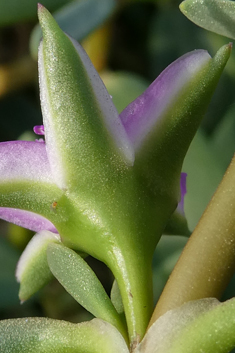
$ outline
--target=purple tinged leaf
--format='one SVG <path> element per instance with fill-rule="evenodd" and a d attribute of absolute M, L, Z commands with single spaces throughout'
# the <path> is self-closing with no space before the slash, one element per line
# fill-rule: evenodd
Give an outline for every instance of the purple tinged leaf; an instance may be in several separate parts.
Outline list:
<path fill-rule="evenodd" d="M 140 148 L 141 144 L 151 131 L 155 125 L 160 123 L 160 119 L 168 108 L 176 101 L 177 97 L 185 86 L 190 80 L 211 58 L 207 51 L 203 50 L 196 50 L 182 56 L 166 68 L 147 89 L 144 93 L 126 107 L 119 116 L 134 147 L 135 151 Z"/>
<path fill-rule="evenodd" d="M 8 208 L 0 207 L 0 219 L 10 222 L 33 231 L 38 232 L 43 230 L 47 230 L 53 232 L 53 233 L 57 233 L 57 231 L 53 224 L 50 221 L 43 217 L 35 213 L 18 209 L 12 208 Z"/>
<path fill-rule="evenodd" d="M 16 180 L 20 181 L 27 180 L 41 181 L 54 184 L 54 180 L 51 171 L 50 165 L 47 156 L 45 145 L 44 143 L 41 143 L 29 141 L 15 141 L 11 142 L 6 142 L 0 143 L 0 183 L 7 182 L 9 183 L 10 180 Z"/>

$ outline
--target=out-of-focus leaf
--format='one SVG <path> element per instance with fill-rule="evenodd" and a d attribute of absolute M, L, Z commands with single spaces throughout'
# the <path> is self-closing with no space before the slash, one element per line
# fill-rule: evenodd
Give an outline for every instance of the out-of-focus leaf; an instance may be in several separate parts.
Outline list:
<path fill-rule="evenodd" d="M 117 4 L 116 0 L 77 0 L 68 4 L 61 9 L 52 14 L 62 30 L 78 41 L 80 41 L 86 37 L 92 31 L 99 26 L 112 14 L 115 9 Z M 34 29 L 31 36 L 30 43 L 30 48 L 31 54 L 33 58 L 37 59 L 37 53 L 40 40 L 42 36 L 42 32 L 40 27 L 38 24 Z M 43 3 L 45 7 L 46 5 Z"/>
<path fill-rule="evenodd" d="M 0 96 L 1 98 L 6 95 L 16 90 L 22 89 L 24 87 L 29 85 L 34 82 L 35 78 L 36 68 L 36 64 L 30 56 L 24 56 L 10 63 L 0 64 L 0 78 L 1 76 L 0 85 Z"/>
<path fill-rule="evenodd" d="M 0 234 L 0 310 L 5 309 L 11 306 L 19 303 L 18 296 L 18 290 L 19 286 L 16 282 L 15 275 L 15 270 L 19 255 L 14 249 L 10 247 Z"/>
<path fill-rule="evenodd" d="M 180 4 L 180 9 L 187 18 L 199 26 L 216 33 L 230 38 L 235 39 L 235 5 L 234 1 L 225 0 L 185 0 Z"/>
<path fill-rule="evenodd" d="M 190 22 L 181 14 L 179 10 L 171 6 L 164 6 L 161 11 L 157 11 L 152 15 L 152 19 L 149 25 L 149 33 L 147 45 L 149 57 L 149 71 L 153 79 L 168 65 L 182 55 L 195 49 L 203 48 L 210 49 L 210 44 L 204 34 L 202 29 L 196 28 L 194 24 Z"/>
<path fill-rule="evenodd" d="M 41 112 L 35 108 L 35 106 L 30 100 L 30 99 L 21 93 L 22 94 L 16 94 L 3 98 L 0 102 L 0 110 L 1 114 L 0 125 L 0 140 L 3 141 L 10 140 L 14 140 L 18 139 L 20 135 L 27 131 L 32 131 L 34 125 L 40 124 L 41 118 Z M 34 135 L 34 139 L 37 137 Z"/>
<path fill-rule="evenodd" d="M 173 236 L 163 235 L 160 240 L 155 251 L 153 259 L 153 278 L 154 298 L 154 302 L 156 303 L 165 285 L 167 280 L 173 269 L 188 239 L 183 236 Z"/>
<path fill-rule="evenodd" d="M 185 17 L 174 7 L 165 5 L 161 10 L 153 14 L 149 27 L 148 49 L 149 59 L 149 70 L 152 78 L 154 78 L 171 62 L 181 55 L 191 50 L 202 48 L 206 48 L 210 54 L 216 53 L 217 49 L 228 42 L 222 37 L 210 32 L 206 32 L 201 28 L 196 26 Z M 221 78 L 210 105 L 208 108 L 208 113 L 202 123 L 206 130 L 210 132 L 212 131 L 214 126 L 221 118 L 224 114 L 226 106 L 230 105 L 234 99 L 233 90 L 234 82 L 231 83 L 231 79 L 227 75 L 223 74 Z M 225 72 L 231 71 L 235 72 L 232 56 L 225 68 Z M 232 55 L 234 55 L 234 50 L 232 50 Z"/>
<path fill-rule="evenodd" d="M 102 75 L 102 78 L 109 93 L 112 96 L 113 102 L 119 113 L 131 102 L 144 92 L 148 86 L 148 82 L 144 79 L 137 75 L 131 73 L 125 72 L 107 72 Z"/>
<path fill-rule="evenodd" d="M 195 227 L 216 189 L 223 176 L 225 170 L 221 166 L 220 162 L 204 135 L 199 131 L 196 135 L 189 149 L 183 164 L 183 171 L 188 174 L 187 181 L 187 193 L 185 197 L 185 212 L 187 220 L 188 220 L 189 228 L 192 231 Z"/>
<path fill-rule="evenodd" d="M 72 250 L 62 245 L 51 243 L 48 247 L 48 262 L 50 269 L 54 275 L 63 286 L 74 298 L 81 305 L 95 316 L 109 322 L 123 332 L 122 324 L 119 316 L 106 292 L 95 274 L 83 259 L 76 253 Z"/>
<path fill-rule="evenodd" d="M 112 325 L 104 321 L 97 319 L 79 324 L 73 324 L 68 322 L 43 318 L 22 318 L 24 319 L 4 320 L 0 321 L 0 351 L 3 353 L 29 353 L 33 352 L 48 353 L 73 353 L 77 352 L 92 353 L 128 353 L 128 349 L 122 336 Z"/>
<path fill-rule="evenodd" d="M 38 0 L 10 0 L 4 1 L 6 0 L 0 0 L 0 26 L 8 26 L 21 21 L 28 21 L 36 18 L 37 14 L 37 6 Z M 43 4 L 51 11 L 53 11 L 66 3 L 70 0 L 43 0 Z"/>
<path fill-rule="evenodd" d="M 235 105 L 232 105 L 223 119 L 218 126 L 217 126 L 211 139 L 211 145 L 214 150 L 216 155 L 220 161 L 223 168 L 226 169 L 231 161 L 234 154 L 235 148 L 235 119 L 234 121 L 235 113 Z"/>

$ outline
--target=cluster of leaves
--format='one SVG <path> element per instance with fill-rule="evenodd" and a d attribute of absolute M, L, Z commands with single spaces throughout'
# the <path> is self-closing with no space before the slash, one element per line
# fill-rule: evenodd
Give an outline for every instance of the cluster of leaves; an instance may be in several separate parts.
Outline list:
<path fill-rule="evenodd" d="M 82 39 L 116 11 L 116 16 L 113 20 L 113 28 L 118 32 L 118 23 L 122 23 L 121 30 L 126 33 L 126 25 L 132 23 L 138 29 L 143 17 L 147 12 L 150 24 L 143 40 L 147 44 L 137 66 L 137 71 L 145 74 L 145 79 L 129 73 L 114 73 L 108 70 L 102 75 L 114 102 L 120 111 L 146 88 L 148 80 L 154 78 L 156 71 L 161 69 L 178 56 L 197 46 L 209 48 L 213 51 L 222 42 L 221 38 L 195 30 L 177 11 L 174 5 L 170 2 L 165 5 L 159 2 L 159 4 L 139 4 L 133 3 L 119 8 L 115 1 L 105 1 L 99 2 L 88 1 L 73 1 L 58 10 L 56 17 L 62 28 L 78 40 Z M 186 201 L 185 211 L 189 222 L 189 228 L 193 230 L 207 203 L 212 195 L 228 164 L 234 150 L 234 134 L 233 113 L 232 96 L 223 97 L 223 83 L 216 92 L 219 98 L 214 101 L 204 122 L 203 127 L 196 137 L 189 151 L 184 163 L 183 170 L 189 174 L 188 181 L 188 195 Z M 172 240 L 165 235 L 159 244 L 154 262 L 155 294 L 156 301 L 165 282 L 186 242 L 187 238 L 177 237 Z M 120 69 L 130 68 L 135 59 L 136 49 L 134 37 L 126 39 L 124 43 L 117 42 L 120 46 L 110 46 L 110 65 Z M 34 13 L 29 7 L 26 11 L 22 5 L 19 10 L 15 5 L 15 11 L 11 12 L 12 18 L 3 17 L 2 26 L 18 21 L 31 19 Z M 17 300 L 8 296 L 9 286 L 8 281 L 12 283 L 12 277 L 4 272 L 0 280 L 3 284 L 3 308 Z M 7 254 L 6 259 L 2 258 L 5 266 L 9 261 L 9 272 L 12 267 L 10 262 L 16 262 L 15 250 L 3 243 L 4 248 Z M 35 50 L 41 36 L 39 28 L 35 28 L 31 37 L 31 51 L 34 58 L 38 55 Z M 80 343 L 88 340 L 87 332 L 91 330 L 93 338 L 92 348 L 96 339 L 97 329 L 88 323 L 83 335 L 79 330 L 77 340 L 81 334 Z M 118 52 L 128 43 L 128 39 L 131 40 L 133 51 L 125 50 L 126 55 L 132 55 L 128 61 L 120 54 L 120 59 L 124 60 L 124 65 L 116 59 Z M 23 105 L 27 115 L 33 111 L 35 121 L 40 118 L 37 109 L 30 104 L 28 99 Z M 181 37 L 184 32 L 184 40 L 180 40 L 180 45 L 175 46 L 176 41 L 173 37 L 170 27 L 164 27 L 170 20 L 175 26 L 174 36 Z M 234 86 L 234 69 L 228 66 L 224 80 Z M 56 277 L 60 277 L 63 269 L 58 268 L 59 260 L 55 260 L 49 265 Z M 118 351 L 121 352 L 120 342 L 113 332 L 110 342 L 99 342 L 115 349 L 115 342 L 118 342 Z M 87 308 L 95 315 L 104 319 L 101 305 L 97 301 L 97 308 Z M 3 104 L 3 108 L 8 109 L 17 96 L 14 94 L 7 97 Z M 44 4 L 53 10 L 57 7 L 65 4 L 51 1 L 51 4 Z M 206 309 L 202 306 L 202 312 L 217 306 L 217 303 L 208 303 Z M 70 282 L 66 288 L 66 277 L 63 286 L 73 295 L 73 289 Z M 36 333 L 39 322 L 35 321 L 30 322 L 31 327 Z M 63 251 L 59 245 L 50 250 L 55 253 Z M 23 131 L 21 123 L 16 133 L 18 139 Z M 208 327 L 215 318 L 216 312 L 214 316 L 208 315 Z M 105 295 L 97 284 L 96 292 L 103 296 Z M 195 41 L 189 40 L 187 36 L 190 30 Z M 108 35 L 110 42 L 110 26 L 103 35 Z M 106 329 L 101 323 L 99 328 L 103 333 Z M 176 342 L 175 353 L 182 343 Z M 191 14 L 185 3 L 184 12 Z M 60 337 L 61 332 L 51 332 L 56 336 Z M 65 333 L 67 329 L 66 325 L 60 329 Z M 66 338 L 70 340 L 71 327 Z M 9 331 L 14 331 L 15 327 L 9 327 Z M 109 317 L 108 321 L 117 326 Z M 233 287 L 228 295 L 232 296 Z M 208 19 L 205 15 L 205 23 L 208 23 Z M 73 267 L 76 271 L 76 260 Z M 89 272 L 86 276 L 89 283 Z M 17 97 L 22 104 L 22 98 Z M 80 303 L 83 299 L 77 298 Z M 27 236 L 22 231 L 23 237 Z M 185 332 L 186 342 L 188 337 Z M 80 16 L 80 22 L 76 19 Z M 71 252 L 68 256 L 74 256 Z M 77 290 L 74 296 L 76 300 Z M 13 228 L 14 233 L 18 230 Z M 74 339 L 72 343 L 76 346 Z M 177 25 L 179 20 L 181 25 Z M 200 325 L 200 321 L 195 325 Z M 33 137 L 29 134 L 29 138 Z"/>

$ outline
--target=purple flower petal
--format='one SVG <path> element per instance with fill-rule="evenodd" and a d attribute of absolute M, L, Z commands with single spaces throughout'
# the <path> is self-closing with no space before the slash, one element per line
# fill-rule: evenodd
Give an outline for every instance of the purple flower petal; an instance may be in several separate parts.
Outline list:
<path fill-rule="evenodd" d="M 0 143 L 0 182 L 18 179 L 19 181 L 26 180 L 33 180 L 42 181 L 54 184 L 54 180 L 51 171 L 50 165 L 47 156 L 46 148 L 44 143 L 40 143 L 31 141 L 15 141 L 11 142 L 6 142 Z"/>
<path fill-rule="evenodd" d="M 186 185 L 186 183 L 187 173 L 182 172 L 181 175 L 180 186 L 181 194 L 181 198 L 179 203 L 178 204 L 177 210 L 183 215 L 184 215 L 184 198 L 187 192 Z"/>
<path fill-rule="evenodd" d="M 128 135 L 135 149 L 137 149 L 156 123 L 159 122 L 159 119 L 175 100 L 183 88 L 196 73 L 202 69 L 202 66 L 206 64 L 209 60 L 211 58 L 207 51 L 203 50 L 195 50 L 195 51 L 185 54 L 166 68 L 148 88 L 145 92 L 125 108 L 120 115 L 120 117 Z"/>
<path fill-rule="evenodd" d="M 56 229 L 52 223 L 50 221 L 43 217 L 39 215 L 32 212 L 22 210 L 13 208 L 8 208 L 0 207 L 0 219 L 13 223 L 17 225 L 31 230 L 37 232 L 44 230 L 46 230 L 50 231 L 54 233 L 58 233 Z"/>

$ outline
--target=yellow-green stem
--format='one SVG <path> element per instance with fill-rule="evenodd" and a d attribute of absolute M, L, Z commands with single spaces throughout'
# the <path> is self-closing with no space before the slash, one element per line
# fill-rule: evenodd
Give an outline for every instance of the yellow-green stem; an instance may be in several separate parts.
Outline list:
<path fill-rule="evenodd" d="M 189 301 L 209 297 L 215 297 L 219 299 L 235 271 L 235 159 L 234 157 L 222 181 L 208 206 L 186 246 L 168 281 L 162 294 L 157 304 L 150 322 L 149 326 L 153 324 L 159 317 L 169 310 L 173 309 Z"/>

